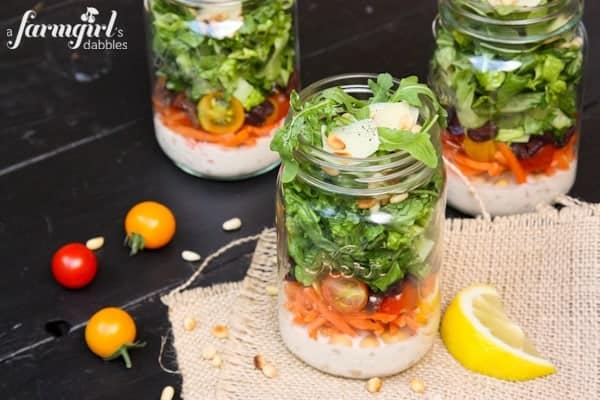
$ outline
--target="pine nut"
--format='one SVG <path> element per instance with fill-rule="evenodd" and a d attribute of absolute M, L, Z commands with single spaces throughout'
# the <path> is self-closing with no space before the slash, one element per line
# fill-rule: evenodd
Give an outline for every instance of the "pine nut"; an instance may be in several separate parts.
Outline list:
<path fill-rule="evenodd" d="M 342 150 L 346 148 L 346 145 L 341 138 L 340 139 L 337 135 L 331 134 L 333 135 L 328 136 L 327 141 L 328 144 L 332 149 L 337 150 Z"/>
<path fill-rule="evenodd" d="M 263 366 L 262 371 L 265 376 L 269 378 L 273 378 L 277 376 L 277 370 L 272 364 L 268 363 Z"/>
<path fill-rule="evenodd" d="M 352 347 L 353 343 L 352 344 L 352 339 L 350 336 L 343 334 L 335 334 L 331 336 L 329 340 L 329 344 L 335 345 L 339 345 L 348 347 Z"/>
<path fill-rule="evenodd" d="M 345 151 L 334 151 L 334 153 L 333 154 L 344 157 L 349 157 L 352 155 L 349 152 Z"/>
<path fill-rule="evenodd" d="M 337 169 L 329 167 L 323 166 L 321 168 L 324 172 L 330 176 L 334 177 L 339 175 L 340 173 L 341 172 Z"/>
<path fill-rule="evenodd" d="M 184 320 L 183 325 L 184 323 L 184 329 L 187 331 L 192 331 L 196 328 L 197 324 L 196 320 L 190 317 L 186 317 Z"/>
<path fill-rule="evenodd" d="M 208 360 L 212 360 L 217 354 L 217 352 L 214 346 L 210 345 L 206 345 L 202 350 L 202 358 Z"/>
<path fill-rule="evenodd" d="M 227 326 L 223 325 L 217 325 L 213 326 L 211 331 L 214 336 L 218 338 L 227 338 L 229 333 L 228 328 Z"/>
<path fill-rule="evenodd" d="M 366 386 L 367 390 L 371 393 L 376 393 L 380 391 L 382 387 L 383 382 L 380 378 L 376 377 L 375 377 L 368 380 Z"/>
<path fill-rule="evenodd" d="M 240 229 L 242 225 L 242 221 L 238 218 L 237 217 L 228 220 L 224 222 L 222 226 L 223 230 L 228 231 L 232 231 Z"/>
<path fill-rule="evenodd" d="M 397 332 L 393 334 L 392 334 L 387 331 L 381 334 L 381 339 L 387 344 L 391 344 L 398 343 L 407 339 L 411 337 L 412 336 L 409 329 L 402 328 Z"/>
<path fill-rule="evenodd" d="M 90 239 L 86 241 L 86 247 L 90 250 L 94 251 L 100 249 L 104 244 L 104 237 L 100 236 L 99 237 L 95 237 Z"/>
<path fill-rule="evenodd" d="M 363 199 L 358 201 L 357 200 L 357 204 L 358 208 L 363 209 L 368 209 L 378 204 L 378 201 L 375 199 Z"/>
<path fill-rule="evenodd" d="M 188 250 L 184 250 L 181 254 L 182 259 L 188 262 L 195 262 L 200 260 L 201 258 L 201 256 L 197 253 L 193 251 Z"/>
<path fill-rule="evenodd" d="M 421 394 L 425 392 L 425 385 L 422 379 L 415 377 L 413 377 L 410 382 L 409 386 L 412 391 L 416 393 L 420 393 Z"/>
<path fill-rule="evenodd" d="M 278 288 L 275 286 L 270 285 L 265 288 L 265 293 L 270 296 L 277 296 L 278 294 Z"/>
<path fill-rule="evenodd" d="M 360 347 L 363 348 L 376 348 L 380 345 L 379 341 L 375 336 L 371 335 L 363 338 L 360 343 Z"/>
<path fill-rule="evenodd" d="M 253 360 L 255 368 L 261 370 L 265 367 L 266 364 L 262 355 L 258 354 L 259 355 L 255 355 Z"/>
<path fill-rule="evenodd" d="M 391 197 L 390 199 L 390 203 L 392 204 L 396 204 L 401 202 L 405 200 L 408 196 L 408 194 L 406 193 L 400 193 L 402 194 L 397 194 Z"/>
<path fill-rule="evenodd" d="M 174 388 L 171 386 L 165 386 L 162 391 L 161 393 L 160 400 L 172 400 L 174 396 L 175 392 Z"/>
<path fill-rule="evenodd" d="M 222 367 L 223 361 L 222 359 L 218 354 L 214 356 L 211 361 L 211 365 L 216 368 Z"/>

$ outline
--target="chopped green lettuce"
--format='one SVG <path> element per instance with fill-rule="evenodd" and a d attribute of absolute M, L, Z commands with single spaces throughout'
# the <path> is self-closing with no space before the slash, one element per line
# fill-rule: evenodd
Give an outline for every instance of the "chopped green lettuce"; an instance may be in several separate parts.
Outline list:
<path fill-rule="evenodd" d="M 404 78 L 396 86 L 390 74 L 380 74 L 377 79 L 368 82 L 373 95 L 367 100 L 358 99 L 339 88 L 328 89 L 301 102 L 297 93 L 291 95 L 291 117 L 275 136 L 270 147 L 280 154 L 284 164 L 281 178 L 288 254 L 291 259 L 293 277 L 304 285 L 311 285 L 329 270 L 349 274 L 368 285 L 373 292 L 383 292 L 408 274 L 423 276 L 430 270 L 429 257 L 435 238 L 427 238 L 431 233 L 429 229 L 443 187 L 443 173 L 430 133 L 435 124 L 446 125 L 446 115 L 432 91 L 415 77 Z M 409 192 L 402 202 L 384 204 L 377 212 L 385 216 L 384 220 L 376 220 L 369 209 L 358 208 L 356 197 L 342 195 L 316 188 L 298 176 L 298 170 L 310 171 L 311 165 L 300 165 L 304 160 L 294 156 L 302 140 L 323 149 L 323 134 L 363 120 L 373 121 L 368 105 L 405 102 L 420 109 L 422 127 L 417 132 L 378 127 L 379 146 L 376 155 L 381 155 L 404 151 L 434 170 L 432 177 L 419 188 Z M 433 107 L 425 108 L 424 102 Z"/>
<path fill-rule="evenodd" d="M 185 93 L 192 101 L 196 101 L 205 94 L 212 92 L 222 92 L 226 97 L 236 95 L 247 110 L 264 101 L 276 85 L 283 88 L 287 85 L 294 68 L 295 53 L 292 14 L 293 0 L 273 0 L 261 2 L 248 1 L 242 3 L 243 24 L 231 37 L 217 38 L 198 33 L 192 29 L 191 23 L 196 22 L 192 9 L 178 3 L 167 0 L 154 0 L 150 2 L 153 33 L 152 46 L 158 75 L 166 77 L 168 89 Z"/>
<path fill-rule="evenodd" d="M 544 44 L 529 52 L 505 52 L 487 47 L 459 32 L 449 30 L 442 25 L 438 25 L 435 54 L 432 59 L 430 82 L 445 107 L 455 109 L 460 124 L 468 129 L 476 129 L 490 122 L 502 129 L 510 129 L 499 136 L 499 140 L 507 141 L 524 140 L 528 137 L 550 132 L 559 140 L 576 124 L 577 102 L 582 76 L 582 65 L 583 55 L 580 38 L 572 33 L 566 33 L 555 42 Z M 508 18 L 515 12 L 519 12 L 519 19 L 528 11 L 521 7 L 510 9 L 501 7 L 484 0 L 477 2 L 466 0 L 460 4 L 480 14 L 499 18 L 499 13 Z M 510 119 L 510 126 L 506 126 Z"/>

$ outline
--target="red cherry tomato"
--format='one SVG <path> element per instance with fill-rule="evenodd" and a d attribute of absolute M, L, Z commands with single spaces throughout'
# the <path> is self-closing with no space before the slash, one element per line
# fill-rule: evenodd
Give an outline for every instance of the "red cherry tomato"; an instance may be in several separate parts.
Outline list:
<path fill-rule="evenodd" d="M 364 283 L 354 279 L 341 277 L 336 278 L 329 276 L 321 282 L 321 293 L 326 302 L 339 312 L 346 313 L 361 311 L 366 305 L 368 301 L 368 288 Z"/>
<path fill-rule="evenodd" d="M 74 289 L 81 288 L 89 284 L 95 277 L 97 270 L 97 260 L 95 254 L 84 245 L 80 243 L 70 243 L 60 248 L 53 256 L 51 264 L 53 276 L 59 284 L 67 288 Z"/>
<path fill-rule="evenodd" d="M 519 160 L 522 167 L 526 172 L 533 173 L 537 173 L 544 172 L 551 164 L 553 160 L 555 148 L 551 145 L 547 144 L 538 150 L 532 157 L 525 159 L 521 159 Z"/>
<path fill-rule="evenodd" d="M 417 307 L 418 301 L 418 293 L 415 285 L 405 280 L 401 293 L 395 296 L 385 297 L 378 311 L 389 314 L 399 314 L 402 312 L 407 312 L 412 310 Z"/>

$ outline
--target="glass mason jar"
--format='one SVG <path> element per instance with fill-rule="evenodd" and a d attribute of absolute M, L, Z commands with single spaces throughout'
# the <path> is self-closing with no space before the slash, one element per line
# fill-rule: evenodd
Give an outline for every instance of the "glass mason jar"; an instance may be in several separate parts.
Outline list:
<path fill-rule="evenodd" d="M 278 261 L 280 280 L 278 310 L 281 336 L 290 351 L 313 367 L 335 375 L 352 378 L 364 378 L 395 374 L 409 367 L 421 359 L 431 347 L 437 331 L 440 318 L 439 276 L 445 203 L 445 172 L 441 162 L 440 129 L 436 122 L 429 131 L 440 161 L 434 170 L 403 151 L 364 159 L 352 159 L 327 152 L 303 142 L 295 155 L 300 170 L 290 183 L 282 183 L 283 166 L 278 179 L 277 204 Z M 346 92 L 360 99 L 367 99 L 373 94 L 366 82 L 375 75 L 356 74 L 332 77 L 313 84 L 300 92 L 300 101 L 304 102 L 327 88 L 340 87 Z M 423 96 L 418 123 L 423 124 L 434 112 L 430 102 Z"/>
<path fill-rule="evenodd" d="M 279 156 L 269 148 L 271 138 L 287 114 L 290 92 L 298 85 L 297 42 L 294 0 L 145 0 L 152 71 L 154 122 L 156 138 L 163 151 L 181 169 L 196 176 L 224 180 L 235 180 L 257 175 L 272 169 L 279 163 Z"/>
<path fill-rule="evenodd" d="M 439 0 L 439 14 L 434 23 L 436 47 L 431 64 L 430 84 L 449 113 L 448 129 L 442 134 L 443 153 L 450 168 L 448 174 L 448 201 L 450 205 L 468 214 L 478 214 L 481 210 L 473 192 L 477 193 L 490 214 L 503 215 L 534 211 L 537 204 L 550 204 L 556 197 L 567 193 L 575 181 L 582 108 L 582 79 L 586 50 L 586 33 L 582 22 L 583 2 L 579 0 L 517 0 L 514 6 L 502 5 L 502 1 Z"/>

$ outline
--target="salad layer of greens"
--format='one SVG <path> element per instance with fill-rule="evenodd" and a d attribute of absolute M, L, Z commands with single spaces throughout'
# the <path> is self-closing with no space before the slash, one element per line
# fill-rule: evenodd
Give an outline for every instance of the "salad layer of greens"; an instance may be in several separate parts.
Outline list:
<path fill-rule="evenodd" d="M 295 53 L 292 9 L 294 0 L 249 0 L 240 2 L 241 11 L 240 20 L 206 22 L 198 12 L 173 0 L 150 0 L 153 35 L 152 45 L 158 75 L 166 79 L 166 89 L 185 93 L 189 99 L 195 102 L 206 94 L 218 92 L 226 98 L 235 96 L 248 110 L 262 103 L 276 87 L 285 88 L 295 67 Z M 217 29 L 226 32 L 220 34 Z"/>
<path fill-rule="evenodd" d="M 338 87 L 327 89 L 302 102 L 297 93 L 292 93 L 290 117 L 272 140 L 271 148 L 280 153 L 284 164 L 281 177 L 281 194 L 283 201 L 288 253 L 292 266 L 290 274 L 303 285 L 310 285 L 329 272 L 340 273 L 363 282 L 375 293 L 384 292 L 408 274 L 423 276 L 429 272 L 428 258 L 437 239 L 436 227 L 431 227 L 443 186 L 443 171 L 438 152 L 434 144 L 439 139 L 430 137 L 430 132 L 437 132 L 437 125 L 446 125 L 446 115 L 431 90 L 415 77 L 403 78 L 396 87 L 390 74 L 380 74 L 376 81 L 368 81 L 373 95 L 367 101 L 355 98 Z M 340 194 L 307 182 L 302 173 L 315 176 L 312 163 L 297 155 L 308 145 L 336 154 L 335 148 L 330 148 L 328 144 L 336 136 L 346 143 L 343 154 L 355 163 L 360 158 L 405 152 L 421 163 L 421 168 L 432 171 L 426 180 L 404 194 L 399 202 L 388 201 L 394 193 L 378 197 L 358 197 Z M 328 174 L 322 171 L 323 177 L 340 186 L 352 180 L 352 173 Z M 391 167 L 389 173 L 399 172 Z"/>
<path fill-rule="evenodd" d="M 577 122 L 578 103 L 583 65 L 583 40 L 574 31 L 533 46 L 507 46 L 493 45 L 464 34 L 457 29 L 447 29 L 442 21 L 437 30 L 436 48 L 432 62 L 431 83 L 444 106 L 455 111 L 460 125 L 467 130 L 474 130 L 486 126 L 492 129 L 497 141 L 512 143 L 527 143 L 532 137 L 551 134 L 555 142 L 564 144 L 566 135 L 571 135 Z M 465 1 L 459 2 L 467 4 L 479 14 L 488 15 L 495 11 L 497 18 L 510 19 L 517 12 L 520 19 L 537 16 L 545 10 L 537 8 L 532 10 L 530 15 L 525 16 L 527 8 L 515 6 L 502 6 L 501 2 L 485 1 Z M 534 34 L 526 29 L 522 32 L 515 32 L 516 37 Z M 494 25 L 485 28 L 488 35 L 493 35 Z M 536 5 L 542 5 L 546 2 L 536 1 Z"/>

